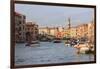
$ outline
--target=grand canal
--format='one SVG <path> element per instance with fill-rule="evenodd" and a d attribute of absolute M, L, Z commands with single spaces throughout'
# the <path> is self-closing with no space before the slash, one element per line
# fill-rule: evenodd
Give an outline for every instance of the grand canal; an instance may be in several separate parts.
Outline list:
<path fill-rule="evenodd" d="M 25 46 L 25 44 L 23 43 L 19 44 L 17 43 L 15 47 L 15 64 L 18 65 L 23 65 L 38 64 L 45 64 L 54 63 L 58 63 L 73 62 L 79 62 L 90 61 L 94 61 L 94 55 L 92 54 L 77 54 L 77 49 L 70 46 L 71 47 L 65 46 L 65 45 L 64 43 L 60 43 L 46 42 L 39 42 L 41 43 L 37 46 L 31 47 Z"/>

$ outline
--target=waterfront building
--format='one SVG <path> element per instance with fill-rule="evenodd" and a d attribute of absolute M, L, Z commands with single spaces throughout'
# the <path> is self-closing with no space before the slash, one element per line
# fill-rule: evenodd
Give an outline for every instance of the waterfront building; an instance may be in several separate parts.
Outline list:
<path fill-rule="evenodd" d="M 87 38 L 88 36 L 88 24 L 80 24 L 82 25 L 78 25 L 76 28 L 76 32 L 77 38 Z"/>
<path fill-rule="evenodd" d="M 26 26 L 26 33 L 29 33 L 31 38 L 31 40 L 37 40 L 38 38 L 39 31 L 38 30 L 38 25 L 34 22 L 27 22 L 25 26 Z M 26 36 L 26 38 L 27 38 L 27 37 Z"/>
<path fill-rule="evenodd" d="M 46 35 L 50 35 L 55 36 L 57 29 L 58 28 L 52 27 L 42 27 L 40 28 L 39 29 L 39 34 Z"/>
<path fill-rule="evenodd" d="M 70 36 L 71 38 L 75 38 L 76 36 L 76 27 L 71 27 L 70 30 Z"/>
<path fill-rule="evenodd" d="M 88 38 L 90 42 L 94 43 L 94 36 L 95 38 L 94 33 L 95 35 L 94 30 L 95 32 L 94 28 L 94 26 L 95 28 L 94 23 L 89 23 L 88 26 Z"/>
<path fill-rule="evenodd" d="M 53 36 L 57 38 L 62 38 L 63 36 L 64 29 L 61 27 L 41 27 L 43 28 L 39 28 L 39 34 L 46 35 Z"/>
<path fill-rule="evenodd" d="M 25 28 L 26 16 L 17 12 L 15 12 L 15 42 L 25 42 Z"/>
<path fill-rule="evenodd" d="M 50 34 L 50 31 L 48 27 L 43 27 L 39 28 L 39 34 L 46 35 L 46 34 Z"/>
<path fill-rule="evenodd" d="M 76 27 L 72 27 L 69 29 L 70 28 L 64 29 L 63 36 L 63 37 L 70 38 L 75 38 L 77 35 L 76 29 L 78 29 Z"/>

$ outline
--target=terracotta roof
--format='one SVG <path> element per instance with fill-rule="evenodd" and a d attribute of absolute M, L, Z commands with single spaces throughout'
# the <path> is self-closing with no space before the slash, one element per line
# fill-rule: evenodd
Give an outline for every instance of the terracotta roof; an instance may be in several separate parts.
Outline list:
<path fill-rule="evenodd" d="M 21 15 L 26 16 L 18 12 L 14 12 L 16 16 L 23 16 Z"/>
<path fill-rule="evenodd" d="M 14 11 L 15 15 L 20 16 L 21 14 L 17 12 L 15 12 Z"/>

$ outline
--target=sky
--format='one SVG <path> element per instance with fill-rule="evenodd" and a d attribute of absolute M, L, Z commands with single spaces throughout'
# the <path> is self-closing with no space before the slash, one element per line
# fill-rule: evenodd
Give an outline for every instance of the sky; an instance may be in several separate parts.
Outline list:
<path fill-rule="evenodd" d="M 71 26 L 75 26 L 85 23 L 89 23 L 91 20 L 92 22 L 92 20 L 94 16 L 93 17 L 94 10 L 93 8 L 89 8 L 75 7 L 69 7 L 65 6 L 67 7 L 62 6 L 64 7 L 60 6 L 54 6 L 40 5 L 36 5 L 22 4 L 15 4 L 15 11 L 19 13 L 24 14 L 26 17 L 26 21 L 29 22 L 27 21 L 32 22 L 30 21 L 36 22 L 39 26 L 40 27 L 59 27 L 57 26 L 66 27 L 68 24 L 68 18 L 70 18 L 71 22 Z"/>

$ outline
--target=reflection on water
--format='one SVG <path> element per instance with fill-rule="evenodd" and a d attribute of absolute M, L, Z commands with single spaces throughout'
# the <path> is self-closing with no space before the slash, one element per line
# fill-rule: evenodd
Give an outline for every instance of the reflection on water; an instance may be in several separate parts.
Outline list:
<path fill-rule="evenodd" d="M 17 65 L 21 65 L 36 64 L 42 64 L 57 63 L 72 62 L 77 62 L 90 61 L 94 61 L 94 55 L 92 54 L 77 54 L 77 49 L 76 49 L 72 47 L 65 46 L 64 43 L 59 43 L 45 42 L 40 42 L 40 45 L 39 46 L 31 47 L 26 47 L 25 44 L 16 44 L 15 53 L 15 64 Z"/>

